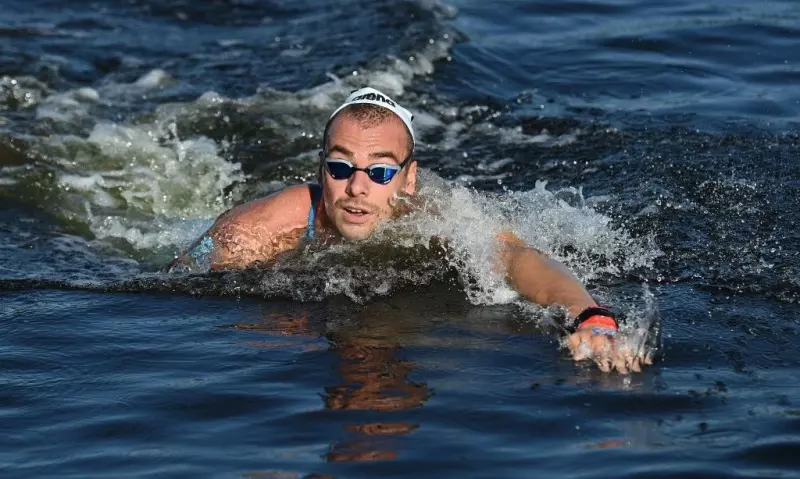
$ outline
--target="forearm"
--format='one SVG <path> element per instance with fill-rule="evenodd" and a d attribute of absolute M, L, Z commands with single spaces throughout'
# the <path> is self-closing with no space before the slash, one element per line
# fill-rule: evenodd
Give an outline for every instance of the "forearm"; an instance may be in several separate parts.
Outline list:
<path fill-rule="evenodd" d="M 566 307 L 573 318 L 586 308 L 598 305 L 585 288 L 566 267 L 559 263 L 530 248 L 515 247 L 514 250 L 506 253 L 507 269 L 509 283 L 522 295 L 531 301 L 543 306 L 558 305 Z"/>
<path fill-rule="evenodd" d="M 512 233 L 506 232 L 498 236 L 501 258 L 508 280 L 517 291 L 531 301 L 544 306 L 558 304 L 567 308 L 570 316 L 564 325 L 567 334 L 567 344 L 575 360 L 592 359 L 597 363 L 601 370 L 607 372 L 615 369 L 622 373 L 630 371 L 641 371 L 641 364 L 652 364 L 652 358 L 649 354 L 631 353 L 630 349 L 617 349 L 618 343 L 614 342 L 619 326 L 614 314 L 604 307 L 599 307 L 586 289 L 566 267 L 536 250 L 528 247 Z"/>

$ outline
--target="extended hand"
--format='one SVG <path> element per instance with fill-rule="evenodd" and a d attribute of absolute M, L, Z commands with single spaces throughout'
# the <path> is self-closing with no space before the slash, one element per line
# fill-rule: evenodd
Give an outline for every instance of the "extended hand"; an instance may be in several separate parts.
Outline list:
<path fill-rule="evenodd" d="M 596 334 L 592 327 L 586 327 L 578 330 L 567 338 L 567 344 L 575 361 L 580 361 L 590 359 L 594 361 L 603 372 L 610 372 L 615 369 L 623 375 L 629 372 L 640 372 L 642 365 L 652 365 L 652 355 L 644 351 L 633 351 L 627 341 L 618 334 L 614 336 L 603 334 Z"/>

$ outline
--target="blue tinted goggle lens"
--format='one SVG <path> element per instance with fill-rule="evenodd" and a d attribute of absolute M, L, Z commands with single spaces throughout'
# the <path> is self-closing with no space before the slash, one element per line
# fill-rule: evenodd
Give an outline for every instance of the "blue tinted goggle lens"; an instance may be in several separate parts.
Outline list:
<path fill-rule="evenodd" d="M 356 171 L 364 171 L 373 182 L 384 185 L 388 184 L 396 173 L 402 169 L 397 165 L 390 165 L 378 164 L 363 168 L 356 168 L 350 161 L 338 160 L 326 160 L 326 166 L 329 173 L 335 180 L 343 180 L 348 178 L 353 175 Z"/>

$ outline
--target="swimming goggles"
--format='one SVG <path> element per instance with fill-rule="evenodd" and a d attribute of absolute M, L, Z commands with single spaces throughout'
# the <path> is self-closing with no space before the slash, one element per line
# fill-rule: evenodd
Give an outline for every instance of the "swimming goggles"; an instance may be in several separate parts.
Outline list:
<path fill-rule="evenodd" d="M 343 159 L 333 158 L 327 158 L 325 161 L 326 168 L 331 177 L 337 180 L 342 180 L 350 178 L 356 171 L 364 171 L 372 181 L 379 184 L 384 185 L 388 184 L 398 172 L 402 170 L 411 159 L 410 156 L 398 165 L 394 164 L 373 164 L 365 168 L 358 168 L 351 162 Z"/>

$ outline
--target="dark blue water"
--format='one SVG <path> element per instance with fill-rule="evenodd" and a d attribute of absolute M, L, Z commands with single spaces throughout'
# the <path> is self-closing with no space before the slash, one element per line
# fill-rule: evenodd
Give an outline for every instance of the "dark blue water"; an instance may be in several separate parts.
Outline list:
<path fill-rule="evenodd" d="M 800 477 L 800 242 L 797 200 L 800 196 L 800 2 L 646 2 L 302 1 L 154 1 L 84 2 L 0 0 L 0 476 L 5 477 L 642 477 Z M 386 90 L 414 112 L 419 128 L 423 191 L 445 217 L 402 221 L 373 244 L 300 252 L 262 270 L 180 276 L 158 271 L 227 207 L 314 177 L 316 153 L 325 119 L 351 89 L 368 84 Z M 657 351 L 658 361 L 640 374 L 603 374 L 593 365 L 572 363 L 542 311 L 514 298 L 487 266 L 487 237 L 503 226 L 570 266 L 598 297 L 626 312 L 625 336 Z M 428 246 L 430 238 L 445 238 L 451 247 L 444 257 Z"/>

